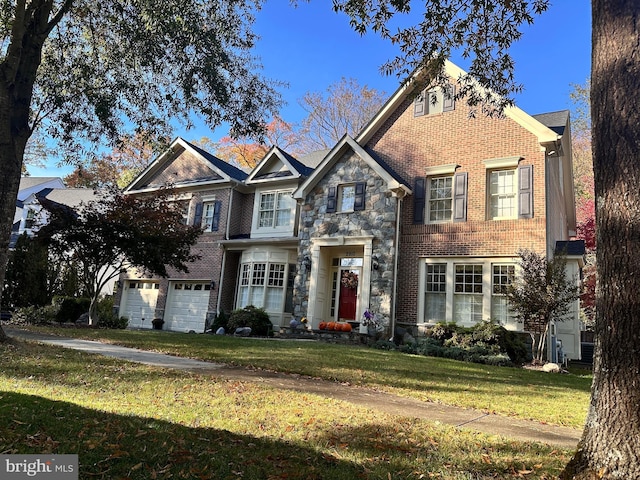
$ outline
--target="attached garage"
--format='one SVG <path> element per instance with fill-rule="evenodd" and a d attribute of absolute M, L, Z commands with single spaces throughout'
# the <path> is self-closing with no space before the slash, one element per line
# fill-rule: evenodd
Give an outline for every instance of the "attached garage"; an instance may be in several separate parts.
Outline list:
<path fill-rule="evenodd" d="M 163 328 L 168 330 L 186 332 L 192 331 L 200 333 L 204 332 L 205 325 L 209 302 L 211 287 L 209 281 L 171 281 L 169 284 L 169 290 L 165 312 L 164 323 Z"/>
<path fill-rule="evenodd" d="M 129 321 L 128 326 L 131 328 L 152 328 L 151 322 L 154 318 L 159 289 L 159 283 L 154 281 L 134 280 L 126 280 L 124 283 L 124 289 L 120 306 L 119 315 L 127 317 Z"/>

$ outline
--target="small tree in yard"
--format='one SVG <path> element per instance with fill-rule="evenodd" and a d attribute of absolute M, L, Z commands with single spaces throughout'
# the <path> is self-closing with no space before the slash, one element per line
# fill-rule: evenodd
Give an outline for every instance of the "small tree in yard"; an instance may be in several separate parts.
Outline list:
<path fill-rule="evenodd" d="M 507 288 L 507 298 L 511 307 L 520 318 L 524 320 L 525 330 L 529 331 L 532 337 L 534 362 L 542 363 L 549 326 L 551 320 L 562 321 L 564 316 L 570 312 L 571 305 L 579 296 L 579 288 L 574 279 L 567 277 L 565 269 L 566 265 L 566 256 L 557 254 L 552 260 L 547 260 L 545 256 L 529 250 L 520 250 L 518 254 L 520 258 L 520 273 Z"/>
<path fill-rule="evenodd" d="M 48 224 L 42 227 L 38 233 L 38 237 L 46 240 L 54 252 L 75 263 L 78 267 L 80 279 L 91 300 L 89 315 L 89 325 L 97 325 L 97 309 L 100 292 L 111 281 L 128 269 L 137 269 L 165 277 L 168 275 L 168 268 L 188 272 L 187 264 L 199 258 L 190 251 L 201 232 L 199 227 L 187 226 L 182 223 L 182 213 L 167 200 L 171 190 L 163 189 L 157 193 L 143 197 L 127 196 L 118 191 L 113 191 L 93 202 L 82 205 L 77 211 L 43 198 L 40 203 L 49 212 L 50 218 Z"/>

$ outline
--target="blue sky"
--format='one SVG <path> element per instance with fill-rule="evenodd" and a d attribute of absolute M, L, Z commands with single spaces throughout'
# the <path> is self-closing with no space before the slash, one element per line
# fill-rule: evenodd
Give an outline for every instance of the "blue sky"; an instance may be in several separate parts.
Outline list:
<path fill-rule="evenodd" d="M 373 34 L 362 36 L 353 32 L 345 15 L 334 13 L 329 2 L 321 0 L 301 1 L 295 9 L 287 0 L 267 0 L 257 16 L 255 30 L 261 37 L 255 54 L 261 58 L 264 75 L 268 78 L 287 82 L 290 86 L 280 92 L 287 103 L 281 111 L 281 118 L 290 123 L 300 122 L 306 115 L 297 102 L 307 91 L 325 91 L 327 87 L 344 77 L 357 79 L 360 84 L 385 92 L 389 97 L 400 84 L 396 76 L 383 76 L 378 68 L 398 53 L 394 47 Z M 534 114 L 572 108 L 569 96 L 573 84 L 583 84 L 590 74 L 591 17 L 589 0 L 553 0 L 550 9 L 537 19 L 533 25 L 527 27 L 522 39 L 510 50 L 516 62 L 516 80 L 524 85 L 524 91 L 515 98 L 516 104 L 527 113 Z M 207 137 L 215 141 L 228 133 L 224 126 L 213 131 L 201 122 L 196 121 L 196 127 L 189 130 L 179 128 L 173 133 L 189 140 Z M 41 175 L 62 176 L 70 172 L 70 167 L 56 168 L 49 167 L 45 169 L 30 168 L 30 173 L 35 176 Z M 468 66 L 461 58 L 451 59 L 464 70 Z"/>

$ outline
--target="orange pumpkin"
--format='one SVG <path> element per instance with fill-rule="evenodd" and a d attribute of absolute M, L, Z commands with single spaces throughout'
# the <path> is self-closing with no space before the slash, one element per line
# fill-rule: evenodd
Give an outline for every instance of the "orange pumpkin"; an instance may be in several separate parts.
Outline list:
<path fill-rule="evenodd" d="M 335 329 L 336 322 L 328 322 L 326 326 L 327 330 L 329 330 L 331 331 Z"/>
<path fill-rule="evenodd" d="M 320 322 L 319 325 L 319 329 L 321 330 L 325 330 L 327 326 L 326 322 Z"/>
<path fill-rule="evenodd" d="M 350 332 L 352 331 L 352 327 L 351 324 L 347 323 L 344 323 L 342 326 L 342 331 L 345 332 Z"/>

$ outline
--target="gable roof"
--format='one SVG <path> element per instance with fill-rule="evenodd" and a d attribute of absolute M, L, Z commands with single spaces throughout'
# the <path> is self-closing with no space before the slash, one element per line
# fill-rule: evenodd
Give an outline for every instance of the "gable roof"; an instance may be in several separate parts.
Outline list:
<path fill-rule="evenodd" d="M 389 190 L 402 191 L 405 193 L 411 193 L 411 189 L 405 181 L 384 162 L 377 156 L 372 155 L 372 152 L 364 149 L 349 135 L 345 135 L 328 154 L 304 183 L 295 190 L 292 195 L 296 200 L 302 200 L 328 172 L 347 150 L 351 150 L 356 154 L 374 170 L 387 184 Z"/>
<path fill-rule="evenodd" d="M 421 71 L 419 71 L 401 85 L 383 106 L 380 110 L 355 138 L 358 143 L 362 145 L 366 145 L 387 120 L 400 106 L 404 102 L 413 95 L 416 88 L 420 85 L 424 85 L 424 78 L 425 74 Z M 539 120 L 521 110 L 518 107 L 513 106 L 505 108 L 504 113 L 506 117 L 510 118 L 537 137 L 540 143 L 547 143 L 557 141 L 560 135 Z M 456 80 L 467 74 L 466 72 L 448 60 L 445 60 L 444 73 L 449 77 Z"/>
<path fill-rule="evenodd" d="M 159 189 L 169 182 L 175 188 L 197 185 L 204 185 L 220 183 L 242 183 L 247 177 L 247 173 L 183 139 L 178 136 L 171 144 L 167 150 L 160 155 L 145 169 L 124 189 L 125 194 L 135 191 L 149 191 Z M 186 152 L 190 153 L 189 157 L 184 162 L 195 163 L 194 168 L 200 169 L 197 175 L 185 175 L 185 178 L 179 178 L 175 181 L 168 182 L 166 178 L 162 179 L 163 174 L 167 177 L 167 168 L 180 158 Z"/>
<path fill-rule="evenodd" d="M 97 199 L 98 193 L 96 190 L 88 188 L 76 188 L 54 189 L 47 188 L 37 193 L 35 196 L 39 201 L 42 198 L 46 198 L 51 201 L 74 208 L 78 206 L 82 203 L 90 202 Z"/>
<path fill-rule="evenodd" d="M 32 194 L 37 192 L 47 187 L 64 189 L 65 187 L 63 180 L 59 177 L 30 177 L 21 177 L 19 186 L 19 190 L 17 200 L 19 201 L 23 201 Z"/>
<path fill-rule="evenodd" d="M 277 146 L 273 146 L 251 172 L 246 179 L 246 184 L 259 183 L 269 181 L 285 179 L 298 179 L 307 177 L 313 172 L 313 168 L 307 166 L 288 153 Z M 283 167 L 276 170 L 273 169 L 274 164 L 279 164 Z"/>
<path fill-rule="evenodd" d="M 559 135 L 564 135 L 565 130 L 568 124 L 570 114 L 568 110 L 561 110 L 561 111 L 538 114 L 531 116 L 555 132 Z"/>

